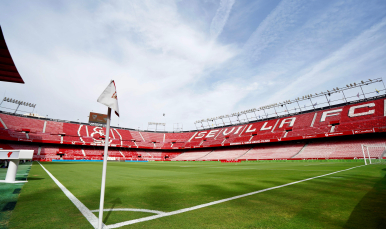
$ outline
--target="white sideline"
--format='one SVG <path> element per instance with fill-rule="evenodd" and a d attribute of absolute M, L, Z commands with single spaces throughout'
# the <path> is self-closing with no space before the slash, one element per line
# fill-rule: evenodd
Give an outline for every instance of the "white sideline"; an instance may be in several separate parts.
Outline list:
<path fill-rule="evenodd" d="M 165 213 L 165 212 L 154 210 L 144 209 L 128 208 L 116 208 L 114 209 L 106 209 L 102 210 L 105 212 L 106 210 L 107 212 L 114 211 L 127 211 L 140 212 L 144 212 L 157 214 L 161 214 Z M 97 210 L 91 210 L 91 212 L 99 212 L 99 209 L 95 209 Z"/>
<path fill-rule="evenodd" d="M 178 210 L 166 213 L 162 213 L 157 215 L 140 218 L 110 225 L 107 226 L 107 228 L 116 228 L 141 222 L 147 221 L 159 218 L 178 214 L 198 209 L 225 202 L 232 200 L 237 199 L 244 197 L 253 195 L 259 193 L 284 187 L 299 183 L 310 180 L 330 175 L 345 171 L 364 166 L 365 165 L 359 165 L 361 166 L 357 166 L 342 170 L 330 173 L 309 178 L 298 181 L 285 184 L 257 191 L 228 198 L 203 204 L 188 208 Z"/>
<path fill-rule="evenodd" d="M 85 217 L 95 229 L 98 225 L 98 218 L 81 202 L 64 186 L 41 164 L 38 162 L 39 164 L 47 173 L 58 186 L 64 193 L 72 202 L 79 210 Z M 103 227 L 103 228 L 107 228 L 104 224 Z"/>

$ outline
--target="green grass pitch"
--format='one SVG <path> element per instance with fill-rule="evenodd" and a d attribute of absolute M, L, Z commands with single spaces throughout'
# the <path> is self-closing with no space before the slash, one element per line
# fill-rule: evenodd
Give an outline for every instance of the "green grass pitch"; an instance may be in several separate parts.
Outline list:
<path fill-rule="evenodd" d="M 386 228 L 386 164 L 381 163 L 360 167 L 330 175 L 214 205 L 183 213 L 129 225 L 121 228 Z M 146 209 L 168 212 L 190 207 L 243 194 L 362 165 L 364 161 L 337 161 L 284 162 L 253 162 L 231 163 L 209 162 L 156 162 L 138 163 L 108 162 L 105 203 L 105 209 L 129 208 Z M 23 186 L 19 199 L 11 217 L 9 228 L 93 228 L 74 205 L 64 194 L 38 163 L 34 162 L 28 177 L 29 182 Z M 92 162 L 53 162 L 41 164 L 49 171 L 90 210 L 99 209 L 100 188 L 102 168 L 102 163 Z M 153 215 L 153 213 L 125 211 L 104 212 L 104 223 L 108 225 Z"/>

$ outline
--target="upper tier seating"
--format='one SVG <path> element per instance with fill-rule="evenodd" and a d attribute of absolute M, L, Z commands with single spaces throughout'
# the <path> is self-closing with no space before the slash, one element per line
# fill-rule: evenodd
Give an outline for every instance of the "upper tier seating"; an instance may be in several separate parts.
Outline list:
<path fill-rule="evenodd" d="M 15 116 L 3 114 L 0 113 L 0 117 L 1 119 L 5 124 L 7 128 L 11 130 L 22 131 L 22 129 L 28 129 L 30 133 L 31 132 L 43 132 L 44 120 L 40 120 L 35 118 L 31 118 Z"/>
<path fill-rule="evenodd" d="M 165 134 L 163 133 L 147 132 L 141 132 L 142 135 L 146 142 L 155 142 L 160 143 L 164 142 L 163 139 Z"/>
<path fill-rule="evenodd" d="M 115 129 L 116 131 L 114 132 L 118 132 L 122 139 L 123 140 L 128 140 L 132 141 L 130 140 L 134 139 L 131 134 L 129 130 L 121 129 Z"/>
<path fill-rule="evenodd" d="M 46 121 L 46 126 L 45 133 L 48 133 L 57 135 L 63 133 L 64 133 L 63 130 L 63 124 L 65 123 L 60 122 L 50 121 Z"/>
<path fill-rule="evenodd" d="M 177 142 L 175 143 L 182 142 L 186 142 L 193 136 L 194 132 L 186 132 L 182 133 L 167 133 L 165 136 L 165 142 Z"/>

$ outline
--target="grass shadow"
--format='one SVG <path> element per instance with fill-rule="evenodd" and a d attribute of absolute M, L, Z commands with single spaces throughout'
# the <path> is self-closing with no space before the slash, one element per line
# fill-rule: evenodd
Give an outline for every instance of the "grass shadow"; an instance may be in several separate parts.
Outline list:
<path fill-rule="evenodd" d="M 111 202 L 112 204 L 112 205 L 109 211 L 108 212 L 108 213 L 105 217 L 103 221 L 103 223 L 106 223 L 108 220 L 112 212 L 112 211 L 114 208 L 116 204 L 122 204 L 122 202 L 120 198 L 117 198 Z"/>
<path fill-rule="evenodd" d="M 381 180 L 377 182 L 369 192 L 364 196 L 356 206 L 352 212 L 348 220 L 343 228 L 376 228 L 385 228 L 386 226 L 386 174 Z M 385 168 L 381 170 L 386 170 Z"/>
<path fill-rule="evenodd" d="M 30 177 L 27 178 L 28 181 L 33 180 L 42 180 L 46 178 L 44 178 Z"/>

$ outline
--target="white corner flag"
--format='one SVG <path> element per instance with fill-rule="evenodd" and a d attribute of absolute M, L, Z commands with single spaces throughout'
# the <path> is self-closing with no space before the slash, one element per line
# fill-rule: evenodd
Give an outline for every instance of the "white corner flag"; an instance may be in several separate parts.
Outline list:
<path fill-rule="evenodd" d="M 102 229 L 103 225 L 102 219 L 103 220 L 104 203 L 105 189 L 106 177 L 107 163 L 108 151 L 109 139 L 110 125 L 111 113 L 111 109 L 113 109 L 118 117 L 119 117 L 119 110 L 118 105 L 117 94 L 115 84 L 113 80 L 112 80 L 105 90 L 103 92 L 99 97 L 97 101 L 98 102 L 108 106 L 108 113 L 107 117 L 105 141 L 104 154 L 103 166 L 102 175 L 101 190 L 100 203 L 99 214 L 98 225 L 98 229 Z"/>
<path fill-rule="evenodd" d="M 117 116 L 119 117 L 119 111 L 117 95 L 116 88 L 114 80 L 110 80 L 112 81 L 110 83 L 99 97 L 97 101 L 98 102 L 105 105 L 114 110 Z"/>

